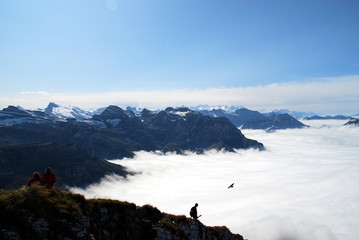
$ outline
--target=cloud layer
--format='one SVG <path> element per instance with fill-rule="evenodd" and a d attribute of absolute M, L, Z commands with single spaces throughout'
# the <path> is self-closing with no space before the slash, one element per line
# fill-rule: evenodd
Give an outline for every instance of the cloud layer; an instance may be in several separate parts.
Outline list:
<path fill-rule="evenodd" d="M 34 108 L 45 107 L 50 101 L 55 102 L 61 105 L 73 105 L 85 108 L 95 108 L 104 107 L 112 104 L 124 107 L 129 106 L 140 106 L 152 109 L 162 109 L 169 106 L 175 107 L 180 106 L 192 106 L 204 104 L 215 105 L 241 105 L 251 109 L 258 110 L 278 108 L 286 108 L 292 110 L 322 113 L 329 114 L 355 114 L 359 112 L 358 106 L 359 98 L 359 75 L 355 76 L 321 79 L 317 79 L 303 83 L 280 83 L 263 86 L 230 88 L 192 89 L 162 90 L 151 90 L 121 91 L 93 93 L 69 93 L 65 94 L 59 93 L 54 94 L 42 92 L 33 92 L 25 91 L 15 96 L 4 96 L 0 97 L 0 106 L 5 107 L 8 105 L 19 105 L 26 108 Z"/>
<path fill-rule="evenodd" d="M 310 121 L 305 123 L 314 126 L 310 128 L 278 131 L 273 133 L 250 130 L 243 131 L 246 136 L 263 142 L 268 150 L 260 152 L 248 150 L 235 153 L 209 152 L 203 155 L 188 154 L 184 156 L 170 154 L 164 155 L 157 153 L 137 152 L 136 158 L 115 161 L 140 174 L 125 179 L 115 176 L 108 176 L 100 183 L 85 189 L 71 189 L 90 197 L 110 198 L 130 201 L 140 205 L 151 204 L 165 212 L 188 216 L 190 207 L 199 202 L 198 212 L 203 215 L 200 220 L 207 225 L 226 225 L 234 232 L 239 233 L 252 240 L 297 240 L 301 239 L 324 240 L 337 240 L 341 239 L 354 240 L 359 238 L 359 230 L 357 220 L 359 216 L 359 192 L 357 185 L 359 178 L 359 138 L 359 128 L 342 127 L 343 121 Z M 226 189 L 234 181 L 234 188 Z"/>

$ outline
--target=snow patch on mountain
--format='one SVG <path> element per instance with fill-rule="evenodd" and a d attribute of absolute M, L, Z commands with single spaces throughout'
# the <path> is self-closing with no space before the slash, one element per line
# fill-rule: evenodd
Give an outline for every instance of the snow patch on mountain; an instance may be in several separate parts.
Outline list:
<path fill-rule="evenodd" d="M 212 105 L 214 106 L 206 105 L 197 105 L 199 106 L 189 107 L 189 108 L 196 111 L 202 111 L 209 110 L 207 111 L 216 110 L 222 110 L 227 112 L 228 113 L 233 113 L 239 109 L 245 108 L 243 106 L 237 105 L 239 106 L 229 105 Z"/>
<path fill-rule="evenodd" d="M 64 120 L 70 118 L 74 118 L 78 120 L 84 120 L 92 118 L 92 116 L 98 113 L 98 109 L 97 111 L 91 110 L 85 110 L 75 106 L 61 106 L 55 103 L 52 102 L 44 109 L 45 113 L 46 113 L 59 119 Z"/>
<path fill-rule="evenodd" d="M 262 113 L 266 115 L 277 114 L 288 114 L 297 119 L 302 119 L 306 117 L 310 117 L 316 115 L 316 113 L 310 112 L 293 111 L 286 109 L 276 109 L 272 110 L 267 110 L 259 111 Z"/>

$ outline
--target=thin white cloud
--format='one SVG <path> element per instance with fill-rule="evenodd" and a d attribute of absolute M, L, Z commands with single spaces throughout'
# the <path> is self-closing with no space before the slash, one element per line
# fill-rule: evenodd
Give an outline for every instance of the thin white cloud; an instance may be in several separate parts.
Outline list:
<path fill-rule="evenodd" d="M 45 106 L 50 100 L 62 105 L 73 105 L 86 108 L 92 108 L 103 107 L 113 104 L 124 107 L 129 106 L 141 106 L 153 109 L 161 109 L 170 106 L 174 107 L 183 105 L 187 106 L 191 106 L 203 104 L 216 105 L 241 105 L 251 109 L 257 110 L 279 108 L 286 108 L 292 110 L 333 114 L 331 113 L 353 114 L 358 112 L 359 92 L 359 75 L 354 76 L 342 77 L 335 78 L 319 79 L 303 83 L 294 82 L 290 83 L 281 83 L 252 87 L 196 89 L 157 90 L 145 91 L 147 90 L 91 93 L 46 94 L 45 96 L 26 96 L 22 95 L 7 99 L 0 98 L 0 105 L 19 105 L 23 107 L 37 108 L 40 105 L 35 105 L 42 101 L 41 106 Z"/>
<path fill-rule="evenodd" d="M 51 95 L 47 92 L 43 91 L 23 91 L 18 94 L 23 95 L 42 95 L 46 96 Z"/>
<path fill-rule="evenodd" d="M 252 240 L 304 239 L 321 240 L 337 240 L 342 239 L 355 240 L 359 238 L 359 229 L 357 223 L 359 216 L 359 192 L 357 185 L 359 174 L 358 156 L 359 152 L 359 128 L 342 127 L 343 121 L 328 121 L 324 124 L 333 126 L 279 131 L 273 133 L 251 130 L 244 131 L 245 136 L 261 141 L 267 147 L 267 151 L 242 150 L 236 153 L 208 152 L 204 155 L 187 154 L 187 156 L 170 154 L 165 155 L 143 152 L 138 152 L 135 159 L 126 159 L 117 161 L 131 170 L 142 173 L 125 179 L 109 175 L 102 183 L 84 189 L 71 189 L 90 197 L 103 197 L 129 201 L 140 205 L 151 204 L 168 213 L 188 216 L 189 209 L 194 203 L 199 202 L 198 212 L 203 215 L 200 219 L 205 225 L 226 225 L 234 232 L 239 233 Z M 233 182 L 235 183 L 234 188 L 226 188 Z"/>

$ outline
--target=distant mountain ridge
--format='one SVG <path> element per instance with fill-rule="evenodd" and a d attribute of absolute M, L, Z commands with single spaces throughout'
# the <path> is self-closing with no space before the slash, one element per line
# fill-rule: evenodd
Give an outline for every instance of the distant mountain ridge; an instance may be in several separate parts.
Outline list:
<path fill-rule="evenodd" d="M 242 129 L 261 129 L 272 130 L 292 128 L 302 128 L 306 126 L 302 123 L 293 117 L 288 114 L 280 114 L 274 113 L 264 114 L 244 108 L 236 109 L 233 113 L 229 113 L 221 109 L 204 110 L 199 112 L 205 115 L 215 117 L 225 117 L 229 119 L 234 125 Z"/>
<path fill-rule="evenodd" d="M 351 116 L 338 115 L 334 116 L 320 116 L 312 113 L 293 111 L 286 109 L 276 109 L 270 112 L 259 112 L 248 109 L 241 106 L 225 105 L 224 106 L 218 105 L 214 106 L 204 105 L 198 105 L 200 106 L 188 107 L 188 109 L 198 112 L 206 116 L 217 117 L 224 117 L 228 119 L 237 127 L 244 129 L 258 129 L 271 130 L 293 128 L 301 128 L 306 126 L 300 122 L 300 119 L 308 120 L 339 119 L 347 119 L 349 120 L 357 118 L 355 115 Z M 0 112 L 0 125 L 15 124 L 53 120 L 66 121 L 70 119 L 78 121 L 91 121 L 92 117 L 100 114 L 107 108 L 102 108 L 95 110 L 86 110 L 73 106 L 64 107 L 52 102 L 44 109 L 39 109 L 35 111 L 27 110 L 20 107 L 9 106 L 9 107 Z M 134 118 L 149 113 L 158 113 L 163 110 L 151 110 L 129 106 L 123 110 L 125 114 L 131 118 Z M 22 114 L 19 114 L 19 110 L 21 110 Z"/>
<path fill-rule="evenodd" d="M 63 111 L 53 111 L 60 106 L 51 102 L 44 112 L 23 110 L 19 108 L 11 106 L 0 111 L 0 130 L 4 132 L 0 139 L 0 144 L 25 143 L 29 141 L 47 141 L 64 142 L 64 139 L 69 139 L 81 145 L 90 146 L 99 156 L 109 158 L 129 157 L 128 151 L 147 150 L 181 151 L 185 150 L 198 151 L 209 148 L 223 148 L 229 150 L 236 148 L 245 148 L 254 147 L 260 149 L 264 147 L 259 143 L 246 139 L 242 133 L 225 118 L 215 118 L 203 115 L 187 108 L 169 108 L 155 113 L 144 108 L 139 114 L 128 108 L 124 110 L 116 105 L 108 106 L 99 114 L 95 114 L 90 118 L 82 119 L 83 115 L 77 111 L 73 118 L 63 119 Z M 118 149 L 125 148 L 122 154 L 99 154 L 101 145 L 91 141 L 96 137 L 99 142 L 106 141 L 122 147 L 112 147 Z M 56 112 L 62 112 L 60 117 L 55 117 Z M 103 148 L 108 151 L 110 144 Z M 76 116 L 82 115 L 78 122 Z M 16 137 L 10 135 L 17 131 Z"/>
<path fill-rule="evenodd" d="M 258 119 L 253 118 L 252 121 L 266 121 L 266 123 L 256 124 L 251 124 L 240 118 L 246 118 L 248 117 L 243 115 L 243 111 L 244 107 L 240 106 L 220 106 L 198 105 L 200 106 L 190 107 L 188 109 L 199 112 L 206 116 L 217 117 L 227 117 L 235 126 L 244 128 L 267 129 L 269 128 L 274 129 L 297 128 L 302 126 L 299 121 L 291 120 L 292 124 L 288 124 L 289 116 L 283 117 L 280 116 L 291 111 L 287 110 L 276 110 L 270 113 L 261 113 L 247 109 L 252 112 L 252 116 L 254 112 L 257 114 Z M 93 116 L 101 114 L 106 108 L 102 108 L 97 110 L 84 110 L 73 106 L 63 107 L 55 103 L 51 102 L 43 111 L 48 114 L 48 117 L 59 120 L 65 120 L 71 118 L 75 119 L 78 121 L 83 121 L 90 120 Z M 128 107 L 123 112 L 132 118 L 145 113 L 142 111 L 146 111 L 154 113 L 160 112 L 161 110 L 150 111 L 150 110 L 133 107 Z M 286 118 L 287 123 L 280 123 Z M 273 116 L 278 116 L 274 120 Z M 245 124 L 240 124 L 240 122 L 245 122 Z M 0 125 L 1 123 L 1 115 L 0 117 Z M 40 110 L 36 112 L 42 111 Z"/>
<path fill-rule="evenodd" d="M 79 120 L 90 119 L 93 115 L 101 113 L 107 107 L 98 108 L 100 109 L 90 110 L 82 109 L 78 107 L 74 106 L 61 106 L 55 103 L 50 102 L 48 106 L 44 109 L 37 109 L 37 111 L 44 111 L 49 114 L 60 119 L 73 118 Z M 229 114 L 232 114 L 236 111 L 246 107 L 237 105 L 196 105 L 198 106 L 187 106 L 189 109 L 200 112 L 203 111 L 222 110 Z M 294 111 L 286 109 L 276 109 L 272 110 L 263 110 L 257 111 L 264 115 L 275 114 L 288 114 L 293 117 L 297 119 L 303 119 L 307 117 L 320 116 L 316 113 L 312 112 L 308 112 Z M 136 114 L 140 114 L 145 108 L 127 106 L 125 110 L 127 111 L 131 111 Z M 358 117 L 359 114 L 349 116 L 344 117 Z M 162 110 L 154 110 L 151 112 L 158 112 Z M 21 107 L 17 107 L 21 109 Z"/>
<path fill-rule="evenodd" d="M 71 117 L 72 112 L 76 112 L 80 109 L 81 116 L 85 116 L 90 119 L 93 115 L 101 113 L 105 108 L 101 108 L 96 110 L 86 110 L 73 106 L 64 107 L 52 102 L 44 109 L 39 109 L 40 111 L 44 111 L 49 113 L 49 109 L 53 109 L 52 114 L 56 115 L 58 114 L 60 118 L 65 118 L 62 116 L 77 118 L 75 119 L 79 120 L 74 113 Z M 244 106 L 226 105 L 199 105 L 195 106 L 182 106 L 188 108 L 192 110 L 202 112 L 200 111 L 222 110 L 227 113 L 232 114 L 236 111 L 240 109 L 245 108 Z M 286 109 L 276 109 L 269 111 L 259 111 L 263 114 L 273 113 L 278 114 L 284 114 L 286 113 L 298 119 L 313 116 L 317 114 L 310 112 L 305 112 L 293 111 Z M 127 106 L 126 109 L 132 111 L 136 114 L 141 113 L 144 108 L 135 107 Z M 152 112 L 158 112 L 162 110 L 155 110 Z"/>
<path fill-rule="evenodd" d="M 304 120 L 352 120 L 355 118 L 348 116 L 341 115 L 329 116 L 321 116 L 316 115 L 309 117 L 305 117 Z"/>

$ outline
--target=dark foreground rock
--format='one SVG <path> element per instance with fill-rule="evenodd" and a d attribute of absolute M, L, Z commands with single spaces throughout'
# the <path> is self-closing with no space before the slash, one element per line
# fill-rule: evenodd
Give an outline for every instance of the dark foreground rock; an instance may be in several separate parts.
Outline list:
<path fill-rule="evenodd" d="M 241 235 L 231 233 L 227 227 L 208 227 L 197 221 L 181 216 L 176 216 L 160 212 L 157 208 L 147 205 L 140 207 L 132 203 L 111 200 L 91 199 L 86 200 L 82 195 L 67 193 L 55 188 L 35 187 L 9 191 L 0 191 L 0 239 L 9 240 L 50 240 L 54 239 L 107 240 L 178 240 L 244 240 Z"/>

